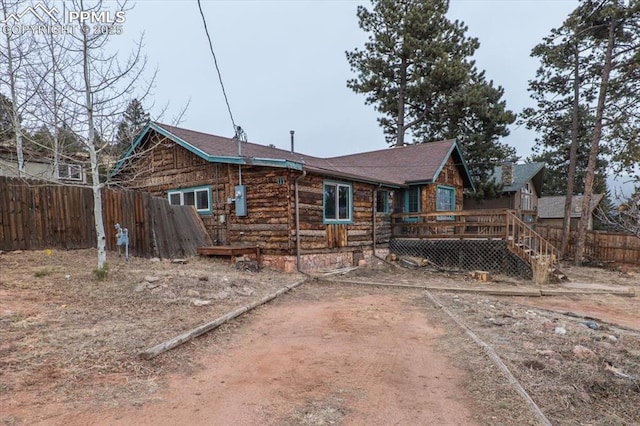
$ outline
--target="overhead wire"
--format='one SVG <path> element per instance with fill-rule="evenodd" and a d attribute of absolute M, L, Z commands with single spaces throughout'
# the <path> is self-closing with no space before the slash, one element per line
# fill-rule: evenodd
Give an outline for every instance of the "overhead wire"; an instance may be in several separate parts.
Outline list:
<path fill-rule="evenodd" d="M 243 131 L 241 127 L 236 125 L 232 112 L 226 91 L 222 78 L 216 55 L 213 46 L 210 34 L 208 28 L 206 19 L 201 5 L 201 1 L 197 0 L 199 11 L 202 19 L 205 32 L 208 42 L 210 51 L 212 55 L 214 62 L 215 67 L 224 98 L 233 128 L 234 132 L 234 135 L 238 136 L 238 133 Z"/>

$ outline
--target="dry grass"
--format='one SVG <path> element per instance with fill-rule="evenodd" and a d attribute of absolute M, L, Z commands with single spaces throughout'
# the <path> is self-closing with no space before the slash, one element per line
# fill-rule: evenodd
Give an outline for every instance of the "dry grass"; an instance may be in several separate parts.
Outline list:
<path fill-rule="evenodd" d="M 111 254 L 108 277 L 98 281 L 94 273 L 96 258 L 94 250 L 6 253 L 0 256 L 0 404 L 20 392 L 36 392 L 42 402 L 89 401 L 143 400 L 158 388 L 158 377 L 163 371 L 189 367 L 189 361 L 172 353 L 151 362 L 139 360 L 138 352 L 257 299 L 301 278 L 268 271 L 256 273 L 238 271 L 222 260 L 192 258 L 184 264 L 133 258 L 129 263 Z M 211 300 L 211 305 L 195 306 L 193 300 Z M 158 278 L 149 284 L 144 277 Z"/>
<path fill-rule="evenodd" d="M 215 332 L 149 362 L 138 359 L 138 352 L 221 315 L 301 278 L 267 271 L 256 273 L 235 270 L 225 261 L 190 259 L 187 265 L 133 258 L 129 263 L 110 254 L 108 279 L 99 282 L 94 278 L 95 258 L 94 250 L 68 251 L 9 253 L 0 255 L 0 406 L 17 398 L 31 398 L 41 404 L 76 401 L 84 404 L 117 405 L 123 403 L 143 404 L 161 387 L 164 373 L 178 370 L 185 374 L 199 367 L 191 363 L 195 353 L 207 345 L 210 350 L 219 350 L 213 343 L 227 339 L 244 325 L 241 317 Z M 509 299 L 463 294 L 439 293 L 438 298 L 496 351 L 553 424 L 640 425 L 640 333 L 598 321 L 597 330 L 589 328 L 584 319 L 512 303 Z M 451 355 L 457 366 L 469 371 L 467 387 L 483 407 L 478 416 L 483 424 L 535 425 L 529 410 L 500 373 L 458 327 L 424 298 L 418 301 L 449 332 L 439 342 L 440 349 Z M 407 284 L 427 282 L 448 287 L 479 285 L 464 275 L 448 275 L 379 266 L 352 271 L 346 279 Z M 345 413 L 340 394 L 326 400 L 310 402 L 291 411 L 286 420 L 293 424 L 339 424 Z M 582 281 L 589 279 L 605 284 L 635 285 L 638 292 L 638 275 L 608 273 L 590 268 L 570 271 Z M 305 293 L 305 300 L 322 300 L 327 293 L 346 296 L 362 288 L 339 286 L 315 286 Z M 506 288 L 532 284 L 500 277 L 490 285 Z M 192 300 L 212 300 L 210 305 L 195 307 Z M 369 288 L 365 291 L 393 292 L 406 290 Z M 151 284 L 144 280 L 148 275 L 159 279 Z M 640 305 L 637 295 L 630 303 Z M 577 345 L 589 349 L 576 352 Z M 559 335 L 560 326 L 567 332 Z M 10 425 L 12 418 L 2 419 Z"/>

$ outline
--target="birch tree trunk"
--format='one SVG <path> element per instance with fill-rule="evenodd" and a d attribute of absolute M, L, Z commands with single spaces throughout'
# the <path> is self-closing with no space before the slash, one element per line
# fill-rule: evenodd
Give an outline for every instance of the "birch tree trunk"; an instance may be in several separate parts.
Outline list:
<path fill-rule="evenodd" d="M 97 243 L 97 248 L 98 254 L 97 265 L 98 269 L 103 269 L 106 262 L 106 238 L 103 219 L 103 212 L 101 188 L 97 150 L 96 143 L 96 133 L 94 117 L 93 94 L 91 82 L 91 71 L 89 53 L 89 43 L 86 32 L 83 32 L 82 47 L 84 80 L 85 88 L 85 105 L 87 117 L 88 134 L 86 143 L 90 157 L 90 162 L 94 208 L 94 215 Z"/>

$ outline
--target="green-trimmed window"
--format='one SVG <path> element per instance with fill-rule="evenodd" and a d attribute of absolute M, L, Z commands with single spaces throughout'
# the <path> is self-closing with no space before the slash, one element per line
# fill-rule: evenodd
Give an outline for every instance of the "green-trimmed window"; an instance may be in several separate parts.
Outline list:
<path fill-rule="evenodd" d="M 389 206 L 390 192 L 385 190 L 378 190 L 376 193 L 376 213 L 389 213 Z"/>
<path fill-rule="evenodd" d="M 352 186 L 349 184 L 329 181 L 325 181 L 323 186 L 324 200 L 323 198 L 324 218 L 325 223 L 332 223 L 351 222 L 353 206 L 352 201 Z"/>
<path fill-rule="evenodd" d="M 193 188 L 185 188 L 177 190 L 172 190 L 168 191 L 168 200 L 171 205 L 193 205 L 199 213 L 211 213 L 211 189 L 208 187 L 197 187 Z"/>
<path fill-rule="evenodd" d="M 437 185 L 436 210 L 439 211 L 455 211 L 455 188 L 451 187 Z"/>
<path fill-rule="evenodd" d="M 420 212 L 420 187 L 416 186 L 410 188 L 405 191 L 405 213 L 416 213 Z"/>

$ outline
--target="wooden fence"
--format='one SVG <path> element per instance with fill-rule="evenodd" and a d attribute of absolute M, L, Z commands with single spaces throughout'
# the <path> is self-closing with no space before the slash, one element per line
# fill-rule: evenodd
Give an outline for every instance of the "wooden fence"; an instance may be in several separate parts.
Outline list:
<path fill-rule="evenodd" d="M 603 262 L 610 262 L 618 264 L 640 265 L 640 239 L 632 234 L 602 231 L 588 231 L 585 244 L 585 255 Z M 560 248 L 563 231 L 561 227 L 546 225 L 536 225 L 536 231 L 556 247 Z M 570 235 L 568 252 L 573 253 L 576 232 L 572 230 Z"/>
<path fill-rule="evenodd" d="M 93 196 L 91 188 L 53 185 L 39 181 L 0 177 L 0 250 L 33 250 L 49 248 L 75 249 L 96 247 L 96 235 L 93 211 Z M 103 214 L 108 250 L 116 250 L 116 223 L 129 230 L 130 254 L 134 256 L 170 258 L 195 255 L 198 247 L 211 245 L 211 240 L 198 214 L 192 206 L 171 206 L 166 199 L 135 191 L 102 189 Z"/>

